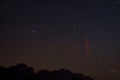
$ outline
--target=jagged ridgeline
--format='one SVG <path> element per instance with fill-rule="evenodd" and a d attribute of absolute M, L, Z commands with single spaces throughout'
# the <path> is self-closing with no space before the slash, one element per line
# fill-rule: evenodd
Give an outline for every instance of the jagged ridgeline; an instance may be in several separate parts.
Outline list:
<path fill-rule="evenodd" d="M 64 69 L 63 69 L 56 71 L 58 70 L 51 71 L 45 70 L 41 70 L 36 73 L 34 71 L 32 67 L 29 67 L 25 64 L 21 63 L 15 66 L 9 67 L 7 68 L 0 66 L 0 80 L 95 80 L 93 79 L 88 76 L 84 76 L 83 74 L 77 73 L 72 73 L 71 71 Z"/>

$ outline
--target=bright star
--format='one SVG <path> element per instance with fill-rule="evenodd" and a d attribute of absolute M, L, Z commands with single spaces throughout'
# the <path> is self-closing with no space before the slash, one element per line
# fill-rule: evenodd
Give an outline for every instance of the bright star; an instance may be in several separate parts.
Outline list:
<path fill-rule="evenodd" d="M 32 30 L 33 34 L 35 31 L 36 30 Z"/>

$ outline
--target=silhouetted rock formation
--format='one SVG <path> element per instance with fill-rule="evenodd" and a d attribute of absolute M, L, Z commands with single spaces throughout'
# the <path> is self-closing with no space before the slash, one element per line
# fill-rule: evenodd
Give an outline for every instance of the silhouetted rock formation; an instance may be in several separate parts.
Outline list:
<path fill-rule="evenodd" d="M 68 70 L 62 69 L 58 71 L 51 71 L 51 72 L 47 70 L 41 70 L 36 73 L 34 72 L 33 68 L 27 66 L 27 65 L 21 63 L 19 64 L 18 65 L 6 68 L 5 68 L 1 66 L 0 67 L 0 80 L 93 80 L 93 79 L 87 76 L 83 76 L 82 74 L 76 73 L 72 73 L 72 72 Z"/>

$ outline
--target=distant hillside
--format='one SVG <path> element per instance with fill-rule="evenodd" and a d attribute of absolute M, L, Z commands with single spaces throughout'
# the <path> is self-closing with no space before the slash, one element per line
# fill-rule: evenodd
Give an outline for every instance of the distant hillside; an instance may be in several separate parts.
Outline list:
<path fill-rule="evenodd" d="M 36 73 L 34 71 L 32 67 L 28 67 L 28 66 L 22 63 L 18 64 L 18 65 L 6 68 L 5 68 L 1 66 L 0 67 L 0 80 L 95 80 L 93 79 L 88 76 L 84 76 L 83 74 L 77 73 L 72 73 L 72 72 L 68 70 L 62 69 L 58 71 L 54 70 L 56 71 L 41 70 Z"/>

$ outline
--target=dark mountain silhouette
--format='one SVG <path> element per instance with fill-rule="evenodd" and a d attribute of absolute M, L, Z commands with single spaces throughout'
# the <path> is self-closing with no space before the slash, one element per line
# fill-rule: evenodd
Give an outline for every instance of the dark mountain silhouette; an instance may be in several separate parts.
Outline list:
<path fill-rule="evenodd" d="M 22 63 L 18 64 L 18 65 L 6 68 L 5 68 L 1 66 L 0 67 L 0 80 L 94 80 L 88 76 L 84 76 L 83 74 L 77 73 L 72 73 L 71 71 L 64 69 L 62 69 L 58 71 L 57 70 L 51 71 L 45 70 L 41 70 L 36 73 L 34 71 L 32 67 L 28 67 L 28 66 Z"/>

